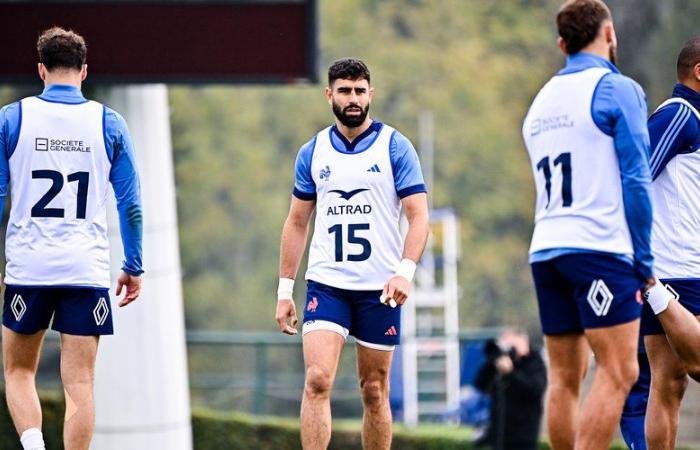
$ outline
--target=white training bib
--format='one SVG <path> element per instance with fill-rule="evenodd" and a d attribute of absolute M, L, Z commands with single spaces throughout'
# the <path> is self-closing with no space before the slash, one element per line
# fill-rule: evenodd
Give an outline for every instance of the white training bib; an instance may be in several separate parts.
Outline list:
<path fill-rule="evenodd" d="M 557 248 L 576 248 L 620 254 L 633 254 L 633 248 L 624 211 L 620 171 L 613 138 L 602 132 L 594 122 L 591 111 L 593 95 L 599 81 L 611 70 L 603 68 L 592 68 L 578 72 L 554 77 L 539 91 L 523 124 L 523 136 L 530 158 L 537 191 L 535 221 L 530 253 Z"/>
<path fill-rule="evenodd" d="M 321 131 L 317 136 L 311 164 L 311 171 L 317 194 L 315 229 L 310 248 L 308 268 L 305 278 L 342 289 L 355 290 L 381 290 L 395 271 L 400 260 L 402 240 L 399 231 L 399 222 L 401 203 L 396 191 L 389 150 L 393 128 L 383 125 L 372 145 L 366 151 L 346 154 L 336 150 L 330 140 L 330 128 Z"/>
<path fill-rule="evenodd" d="M 22 119 L 17 147 L 9 159 L 11 207 L 6 240 L 6 284 L 32 286 L 87 286 L 108 288 L 110 284 L 110 267 L 105 204 L 109 188 L 110 162 L 106 150 L 103 131 L 104 106 L 92 100 L 81 104 L 68 104 L 48 102 L 34 96 L 21 101 Z"/>
<path fill-rule="evenodd" d="M 652 198 L 654 214 L 652 232 L 652 243 L 655 273 L 661 278 L 700 278 L 700 153 L 694 148 L 692 153 L 685 153 L 674 156 L 652 184 Z M 664 102 L 656 111 L 671 103 L 679 103 L 687 106 L 698 121 L 700 121 L 700 113 L 688 101 L 675 97 Z"/>

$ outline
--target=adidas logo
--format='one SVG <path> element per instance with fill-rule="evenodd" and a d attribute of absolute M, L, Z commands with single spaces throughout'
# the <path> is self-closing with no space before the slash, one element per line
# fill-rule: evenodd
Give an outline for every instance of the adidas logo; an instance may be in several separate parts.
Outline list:
<path fill-rule="evenodd" d="M 398 334 L 396 329 L 395 326 L 391 326 L 384 334 L 388 336 L 395 336 Z"/>
<path fill-rule="evenodd" d="M 377 164 L 374 164 L 371 168 L 367 170 L 367 172 L 371 172 L 380 173 L 381 172 Z"/>

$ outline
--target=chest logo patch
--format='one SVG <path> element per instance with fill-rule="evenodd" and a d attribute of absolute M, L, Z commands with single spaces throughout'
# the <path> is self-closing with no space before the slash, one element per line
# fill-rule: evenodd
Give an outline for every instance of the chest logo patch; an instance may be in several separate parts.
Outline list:
<path fill-rule="evenodd" d="M 322 168 L 319 174 L 319 178 L 322 180 L 326 180 L 327 182 L 330 177 L 331 173 L 330 167 L 327 164 L 323 170 Z"/>
<path fill-rule="evenodd" d="M 340 195 L 341 199 L 342 198 L 349 201 L 352 197 L 364 191 L 368 191 L 370 189 L 363 188 L 359 188 L 361 189 L 356 189 L 348 192 L 341 190 L 331 190 L 328 192 L 337 193 Z"/>

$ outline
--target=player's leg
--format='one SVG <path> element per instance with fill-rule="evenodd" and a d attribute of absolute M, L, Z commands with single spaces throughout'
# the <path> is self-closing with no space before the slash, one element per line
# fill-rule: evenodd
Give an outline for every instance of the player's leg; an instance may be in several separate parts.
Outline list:
<path fill-rule="evenodd" d="M 350 308 L 344 297 L 344 291 L 309 280 L 307 287 L 307 300 L 304 308 L 303 345 L 305 368 L 305 383 L 301 409 L 301 439 L 304 450 L 326 449 L 329 443 L 331 434 L 331 420 L 330 397 L 336 374 L 340 355 L 348 334 L 351 321 Z"/>
<path fill-rule="evenodd" d="M 652 373 L 652 380 L 647 413 L 648 420 L 645 424 L 648 447 L 656 450 L 671 449 L 675 448 L 675 443 L 679 420 L 680 404 L 688 383 L 688 376 L 682 364 L 668 342 L 664 334 L 646 335 L 645 344 L 650 362 Z"/>
<path fill-rule="evenodd" d="M 44 444 L 41 432 L 42 414 L 35 384 L 35 376 L 44 335 L 54 311 L 54 291 L 50 289 L 35 289 L 8 285 L 5 289 L 3 313 L 3 357 L 6 395 L 9 411 L 25 449 L 44 449 Z"/>
<path fill-rule="evenodd" d="M 66 449 L 88 450 L 93 432 L 95 419 L 94 406 L 94 376 L 99 337 L 95 336 L 78 336 L 61 334 L 61 376 L 65 394 L 66 403 L 64 429 L 64 444 Z"/>
<path fill-rule="evenodd" d="M 580 450 L 607 449 L 620 420 L 624 403 L 639 374 L 639 368 L 637 359 L 639 335 L 639 319 L 641 315 L 641 298 L 639 291 L 642 284 L 630 263 L 611 255 L 595 254 L 565 255 L 557 260 L 557 270 L 575 286 L 575 298 L 580 320 L 585 330 L 586 337 L 596 359 L 596 371 L 591 389 L 583 403 L 581 409 L 574 448 Z"/>
<path fill-rule="evenodd" d="M 335 379 L 340 355 L 346 338 L 337 332 L 324 329 L 309 331 L 308 326 L 303 338 L 303 347 L 305 367 L 305 382 L 300 414 L 301 424 L 301 441 L 303 450 L 325 450 L 328 446 L 331 435 L 331 420 L 330 395 Z M 314 325 L 320 324 L 317 320 Z"/>
<path fill-rule="evenodd" d="M 696 381 L 700 382 L 700 324 L 695 316 L 686 309 L 677 300 L 672 300 L 669 304 L 667 309 L 657 316 L 662 324 L 669 342 L 683 363 L 689 375 Z"/>
<path fill-rule="evenodd" d="M 352 296 L 352 327 L 350 331 L 357 341 L 358 369 L 359 382 L 364 411 L 363 417 L 362 440 L 364 450 L 389 450 L 392 442 L 392 420 L 389 396 L 389 378 L 394 347 L 400 343 L 401 307 L 392 308 L 380 302 L 381 291 L 357 291 Z"/>
<path fill-rule="evenodd" d="M 663 287 L 666 282 L 670 283 L 673 290 L 679 295 L 679 299 L 672 299 L 663 311 L 656 315 L 656 319 L 660 322 L 670 344 L 680 359 L 689 375 L 695 380 L 700 382 L 700 322 L 698 318 L 700 314 L 700 283 L 693 280 L 665 280 L 653 287 L 649 292 L 648 303 L 657 310 L 666 303 L 653 299 L 659 291 L 667 294 Z M 660 295 L 662 299 L 667 295 Z"/>
<path fill-rule="evenodd" d="M 554 450 L 573 450 L 575 439 L 581 384 L 586 373 L 590 351 L 584 336 L 575 299 L 574 288 L 556 269 L 556 259 L 532 264 L 531 268 L 536 289 L 540 320 L 545 339 L 549 362 L 548 373 L 548 386 L 546 400 L 546 418 L 549 437 Z"/>
<path fill-rule="evenodd" d="M 377 349 L 357 344 L 358 372 L 361 396 L 364 409 L 362 433 L 362 444 L 364 450 L 387 450 L 391 448 L 392 434 L 392 418 L 389 399 L 389 377 L 393 352 L 393 348 Z"/>
<path fill-rule="evenodd" d="M 549 360 L 548 388 L 546 400 L 547 424 L 551 445 L 554 450 L 574 450 L 581 385 L 587 369 L 590 349 L 583 333 L 544 336 Z"/>
<path fill-rule="evenodd" d="M 66 288 L 60 290 L 60 295 L 58 299 L 52 328 L 61 333 L 61 376 L 65 394 L 66 406 L 64 428 L 64 447 L 73 450 L 88 450 L 93 434 L 95 418 L 93 389 L 94 385 L 95 362 L 97 353 L 99 336 L 113 334 L 112 316 L 108 289 L 78 288 Z"/>
<path fill-rule="evenodd" d="M 624 403 L 639 373 L 637 358 L 639 329 L 639 319 L 634 321 L 604 328 L 586 329 L 586 335 L 595 356 L 597 364 L 593 384 L 582 406 L 580 418 L 580 426 L 577 432 L 575 449 L 580 450 L 603 450 L 608 448 L 620 420 Z"/>
<path fill-rule="evenodd" d="M 38 365 L 41 346 L 45 332 L 45 329 L 31 335 L 19 334 L 3 325 L 2 334 L 3 358 L 6 398 L 9 410 L 16 429 L 20 436 L 27 430 L 34 428 L 40 430 L 42 423 L 42 412 L 35 384 L 35 376 Z"/>

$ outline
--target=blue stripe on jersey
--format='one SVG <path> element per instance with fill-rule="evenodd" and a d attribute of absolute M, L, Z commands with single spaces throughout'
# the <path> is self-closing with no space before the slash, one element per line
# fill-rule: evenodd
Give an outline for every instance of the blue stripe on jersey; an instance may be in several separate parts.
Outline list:
<path fill-rule="evenodd" d="M 420 193 L 426 193 L 427 191 L 425 184 L 420 184 L 418 185 L 412 186 L 402 189 L 397 192 L 398 197 L 402 199 L 415 194 Z"/>
<path fill-rule="evenodd" d="M 361 153 L 370 148 L 379 135 L 383 126 L 381 122 L 374 120 L 367 129 L 355 138 L 352 142 L 348 141 L 346 137 L 341 134 L 336 125 L 332 126 L 329 131 L 330 135 L 329 134 L 330 141 L 335 150 L 346 154 L 350 153 L 354 154 Z"/>
<path fill-rule="evenodd" d="M 653 151 L 651 161 L 651 166 L 652 176 L 655 177 L 660 173 L 661 164 L 666 158 L 672 150 L 675 141 L 692 114 L 691 110 L 684 105 L 680 105 L 673 119 L 658 142 Z"/>
<path fill-rule="evenodd" d="M 670 103 L 657 111 L 649 118 L 648 125 L 652 147 L 654 150 L 652 158 L 652 175 L 655 180 L 663 171 L 668 163 L 678 154 L 685 154 L 693 152 L 700 148 L 700 123 L 693 112 L 686 106 L 680 103 Z M 681 84 L 674 86 L 673 97 L 683 98 L 693 105 L 700 107 L 700 94 Z"/>
<path fill-rule="evenodd" d="M 316 192 L 310 193 L 308 193 L 301 191 L 295 187 L 294 187 L 293 191 L 293 195 L 299 199 L 302 200 L 307 201 L 316 200 L 317 196 Z"/>

